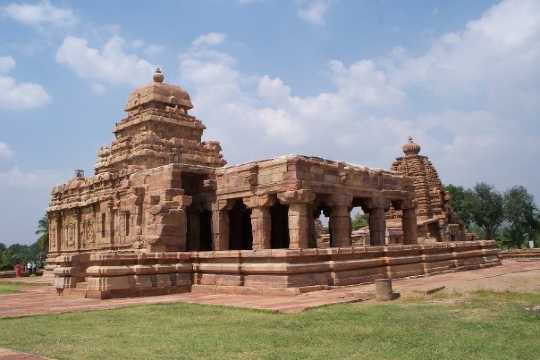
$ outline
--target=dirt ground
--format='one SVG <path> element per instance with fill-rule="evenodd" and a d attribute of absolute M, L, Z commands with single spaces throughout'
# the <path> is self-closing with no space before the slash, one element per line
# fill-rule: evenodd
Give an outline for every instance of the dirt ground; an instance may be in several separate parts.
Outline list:
<path fill-rule="evenodd" d="M 210 294 L 196 291 L 189 293 L 150 297 L 102 300 L 87 299 L 71 296 L 58 296 L 52 286 L 42 285 L 45 279 L 25 278 L 21 281 L 34 286 L 23 287 L 22 291 L 14 294 L 0 295 L 0 317 L 13 317 L 43 314 L 115 308 L 134 305 L 180 302 L 269 310 L 277 312 L 298 312 L 307 309 L 329 304 L 349 302 L 358 302 L 373 299 L 374 284 L 341 287 L 330 290 L 317 291 L 295 296 L 274 296 L 219 294 Z M 458 272 L 408 279 L 393 280 L 393 288 L 403 296 L 415 296 L 443 288 L 445 292 L 465 293 L 478 290 L 527 292 L 540 292 L 540 261 L 503 260 L 503 265 L 484 269 Z"/>

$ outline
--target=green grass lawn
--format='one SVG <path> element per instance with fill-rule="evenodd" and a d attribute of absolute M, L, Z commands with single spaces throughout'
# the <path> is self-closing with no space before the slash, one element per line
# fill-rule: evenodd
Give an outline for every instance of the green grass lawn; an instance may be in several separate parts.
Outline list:
<path fill-rule="evenodd" d="M 440 295 L 430 299 L 407 299 L 387 304 L 346 304 L 329 306 L 297 314 L 285 315 L 259 311 L 232 309 L 223 307 L 181 304 L 135 306 L 121 309 L 7 319 L 0 319 L 0 346 L 60 359 L 328 359 L 475 359 L 540 359 L 540 317 L 523 309 L 525 305 L 540 304 L 540 294 L 521 294 L 480 292 L 468 297 Z"/>
<path fill-rule="evenodd" d="M 8 294 L 13 293 L 20 291 L 21 287 L 21 285 L 19 284 L 14 284 L 5 282 L 5 283 L 0 282 L 0 295 L 4 294 Z"/>

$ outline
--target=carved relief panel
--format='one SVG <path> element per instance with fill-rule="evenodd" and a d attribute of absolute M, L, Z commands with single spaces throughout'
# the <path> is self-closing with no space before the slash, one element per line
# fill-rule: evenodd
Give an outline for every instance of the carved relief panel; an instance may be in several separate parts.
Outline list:
<path fill-rule="evenodd" d="M 57 251 L 57 216 L 53 216 L 51 215 L 48 220 L 49 220 L 49 252 L 53 252 Z"/>
<path fill-rule="evenodd" d="M 81 245 L 82 249 L 94 248 L 96 244 L 95 239 L 96 239 L 95 228 L 95 215 L 93 207 L 88 207 L 83 209 L 81 219 Z"/>

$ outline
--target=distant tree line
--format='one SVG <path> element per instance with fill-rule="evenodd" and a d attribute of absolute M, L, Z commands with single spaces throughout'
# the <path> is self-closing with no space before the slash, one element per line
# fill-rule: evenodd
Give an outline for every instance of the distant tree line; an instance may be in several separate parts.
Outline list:
<path fill-rule="evenodd" d="M 15 244 L 8 246 L 0 242 L 0 271 L 7 270 L 13 270 L 15 263 L 25 264 L 30 261 L 39 262 L 45 259 L 48 248 L 48 225 L 47 216 L 45 215 L 39 220 L 36 235 L 38 235 L 38 239 L 31 245 L 27 245 Z"/>
<path fill-rule="evenodd" d="M 534 201 L 534 197 L 522 186 L 515 186 L 501 194 L 494 186 L 484 183 L 478 183 L 471 189 L 467 189 L 461 186 L 449 185 L 445 188 L 451 196 L 451 203 L 454 210 L 464 222 L 468 230 L 477 234 L 482 239 L 495 239 L 502 248 L 527 247 L 529 239 L 535 241 L 536 246 L 540 246 L 540 213 Z"/>

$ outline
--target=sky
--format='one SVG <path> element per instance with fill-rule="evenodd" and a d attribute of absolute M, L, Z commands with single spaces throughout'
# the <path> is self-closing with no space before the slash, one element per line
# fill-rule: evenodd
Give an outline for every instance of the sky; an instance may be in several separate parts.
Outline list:
<path fill-rule="evenodd" d="M 413 136 L 436 167 L 443 182 L 469 187 L 482 180 L 503 191 L 516 184 L 525 186 L 539 200 L 540 193 L 540 0 L 438 0 L 299 0 L 103 1 L 38 1 L 0 1 L 0 243 L 33 243 L 38 219 L 46 212 L 51 187 L 72 178 L 74 169 L 81 168 L 91 176 L 99 146 L 111 143 L 113 125 L 125 116 L 123 110 L 130 90 L 150 82 L 154 68 L 162 67 L 166 82 L 180 85 L 190 93 L 195 108 L 191 112 L 206 124 L 205 139 L 219 140 L 229 165 L 287 154 L 313 155 L 388 170 L 409 136 Z"/>

